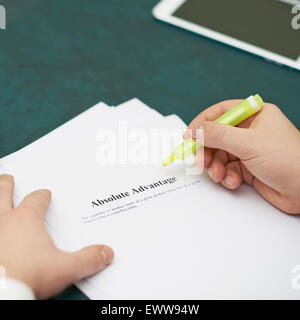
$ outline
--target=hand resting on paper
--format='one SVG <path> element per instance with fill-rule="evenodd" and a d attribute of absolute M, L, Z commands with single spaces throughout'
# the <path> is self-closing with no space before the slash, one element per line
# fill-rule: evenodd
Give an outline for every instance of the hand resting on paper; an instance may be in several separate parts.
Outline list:
<path fill-rule="evenodd" d="M 26 196 L 18 207 L 14 208 L 13 201 L 14 180 L 12 176 L 8 175 L 0 175 L 0 265 L 5 268 L 6 277 L 22 281 L 30 287 L 38 298 L 46 298 L 59 292 L 69 285 L 84 278 L 95 274 L 101 271 L 109 265 L 113 259 L 113 251 L 109 247 L 102 245 L 95 245 L 87 247 L 77 252 L 69 253 L 63 252 L 56 248 L 47 231 L 44 225 L 43 218 L 51 199 L 51 193 L 47 190 L 38 190 Z"/>
<path fill-rule="evenodd" d="M 300 133 L 297 129 L 286 117 L 277 106 L 266 103 L 261 111 L 243 122 L 237 128 L 213 122 L 213 121 L 243 100 L 229 100 L 214 105 L 203 111 L 192 121 L 184 135 L 185 140 L 190 137 L 196 138 L 196 130 L 202 126 L 204 130 L 204 168 L 208 170 L 208 174 L 212 180 L 230 189 L 236 189 L 244 182 L 254 187 L 263 198 L 286 213 L 300 213 Z M 200 151 L 195 155 L 197 166 L 201 166 Z"/>

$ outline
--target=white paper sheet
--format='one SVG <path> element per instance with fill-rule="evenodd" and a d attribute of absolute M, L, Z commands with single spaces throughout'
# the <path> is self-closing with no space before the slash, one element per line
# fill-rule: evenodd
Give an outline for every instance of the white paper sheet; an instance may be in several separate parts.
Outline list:
<path fill-rule="evenodd" d="M 53 230 L 52 234 L 61 248 L 68 250 L 75 250 L 89 244 L 100 243 L 110 245 L 115 251 L 116 256 L 112 265 L 100 274 L 77 285 L 92 299 L 152 299 L 239 298 L 284 298 L 297 299 L 300 293 L 292 287 L 292 268 L 300 262 L 299 246 L 300 240 L 300 221 L 298 217 L 285 215 L 267 203 L 251 188 L 244 185 L 237 191 L 230 191 L 210 181 L 206 176 L 186 176 L 185 165 L 172 165 L 165 168 L 152 164 L 128 165 L 99 165 L 96 154 L 99 147 L 96 137 L 97 126 L 91 126 L 95 121 L 91 119 L 84 135 L 80 127 L 71 136 L 73 143 L 67 143 L 56 151 L 52 142 L 43 141 L 42 152 L 36 146 L 33 157 L 29 148 L 4 159 L 0 163 L 6 171 L 15 175 L 17 192 L 19 198 L 36 188 L 50 188 L 53 193 L 53 200 L 46 217 L 47 221 Z M 127 120 L 129 128 L 143 127 L 146 131 L 152 128 L 186 128 L 176 116 L 165 118 L 150 111 L 140 109 L 136 103 L 133 113 L 118 111 L 112 116 L 108 110 L 100 111 L 102 121 L 107 127 L 117 131 L 117 119 Z M 92 207 L 92 201 L 102 200 L 126 192 L 130 195 L 102 205 Z M 174 145 L 182 140 L 178 135 Z M 168 179 L 168 183 L 158 183 Z M 63 130 L 59 135 L 64 136 Z"/>

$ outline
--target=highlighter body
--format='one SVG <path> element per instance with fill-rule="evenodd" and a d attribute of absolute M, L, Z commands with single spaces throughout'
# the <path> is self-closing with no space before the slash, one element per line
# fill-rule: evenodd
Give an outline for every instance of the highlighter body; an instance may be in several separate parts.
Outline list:
<path fill-rule="evenodd" d="M 228 125 L 235 126 L 237 125 L 251 116 L 260 110 L 263 105 L 263 101 L 259 95 L 254 95 L 256 96 L 251 96 L 237 105 L 215 120 L 215 122 L 216 122 Z"/>
<path fill-rule="evenodd" d="M 251 96 L 244 100 L 240 103 L 215 120 L 215 122 L 221 123 L 226 125 L 235 126 L 248 118 L 259 111 L 262 107 L 264 103 L 261 97 L 257 93 L 255 96 Z M 171 156 L 164 160 L 163 165 L 164 167 L 176 160 L 183 160 L 192 154 L 193 154 L 202 147 L 192 138 L 186 140 L 181 144 L 175 148 Z"/>

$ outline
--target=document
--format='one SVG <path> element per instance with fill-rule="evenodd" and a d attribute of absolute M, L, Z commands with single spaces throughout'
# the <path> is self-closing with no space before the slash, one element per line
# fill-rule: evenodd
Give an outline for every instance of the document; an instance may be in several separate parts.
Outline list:
<path fill-rule="evenodd" d="M 300 264 L 299 246 L 300 240 L 300 218 L 282 213 L 262 199 L 251 187 L 244 185 L 236 191 L 227 190 L 211 181 L 204 173 L 192 174 L 186 169 L 193 168 L 193 160 L 188 164 L 180 162 L 164 168 L 160 163 L 182 139 L 182 134 L 187 126 L 175 115 L 164 117 L 138 100 L 134 99 L 118 107 L 110 107 L 100 104 L 27 147 L 0 160 L 0 165 L 5 172 L 14 174 L 16 182 L 15 199 L 17 204 L 27 193 L 40 188 L 52 189 L 53 198 L 45 219 L 54 240 L 60 248 L 69 251 L 76 250 L 91 244 L 107 244 L 115 250 L 115 259 L 111 266 L 99 274 L 76 284 L 90 299 L 222 299 L 299 298 L 299 294 L 292 285 L 293 267 Z M 171 132 L 172 139 L 167 141 L 168 147 L 159 139 L 153 144 L 153 133 L 162 138 Z"/>

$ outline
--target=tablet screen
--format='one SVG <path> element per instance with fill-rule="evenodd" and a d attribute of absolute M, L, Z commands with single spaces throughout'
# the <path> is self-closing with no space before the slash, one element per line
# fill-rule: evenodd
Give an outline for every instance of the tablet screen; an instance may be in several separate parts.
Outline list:
<path fill-rule="evenodd" d="M 175 16 L 188 21 L 237 39 L 276 53 L 294 60 L 298 59 L 300 55 L 300 29 L 297 30 L 292 27 L 292 19 L 297 18 L 295 14 L 292 14 L 292 5 L 282 1 L 274 0 L 221 0 L 217 1 L 207 0 L 187 0 L 174 13 Z"/>

